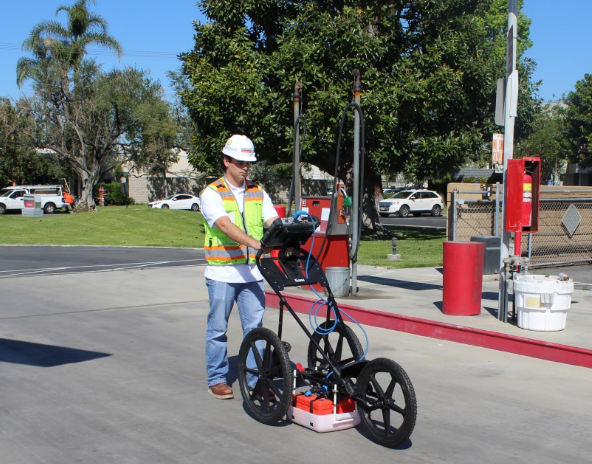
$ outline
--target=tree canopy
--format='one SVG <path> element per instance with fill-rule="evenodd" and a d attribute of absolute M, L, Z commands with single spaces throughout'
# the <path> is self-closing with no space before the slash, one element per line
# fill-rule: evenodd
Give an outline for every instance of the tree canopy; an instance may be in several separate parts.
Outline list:
<path fill-rule="evenodd" d="M 233 133 L 243 133 L 252 137 L 260 158 L 274 162 L 291 162 L 293 136 L 292 105 L 291 99 L 296 81 L 303 84 L 303 111 L 308 129 L 301 159 L 333 173 L 338 130 L 343 109 L 352 99 L 353 69 L 360 69 L 362 77 L 361 106 L 364 112 L 366 144 L 366 194 L 372 200 L 380 174 L 403 171 L 412 177 L 423 178 L 490 155 L 486 147 L 494 130 L 493 121 L 496 80 L 504 74 L 507 19 L 507 2 L 502 0 L 322 1 L 288 1 L 204 0 L 199 3 L 209 22 L 195 24 L 195 49 L 182 55 L 183 69 L 192 87 L 181 95 L 198 129 L 194 164 L 201 170 L 216 170 L 224 139 Z M 530 78 L 532 64 L 519 59 L 522 87 L 529 92 L 521 97 L 526 122 L 535 111 Z M 521 14 L 519 32 L 519 57 L 528 45 L 528 20 Z M 347 129 L 343 146 L 352 146 L 352 131 Z M 343 171 L 349 170 L 351 157 L 343 156 Z"/>
<path fill-rule="evenodd" d="M 86 47 L 91 44 L 103 45 L 121 54 L 121 48 L 117 41 L 107 33 L 107 25 L 104 19 L 88 10 L 87 5 L 94 0 L 79 0 L 72 6 L 60 6 L 56 13 L 65 12 L 68 18 L 65 25 L 52 21 L 45 21 L 34 27 L 23 47 L 34 54 L 32 58 L 22 58 L 17 64 L 17 79 L 19 83 L 32 78 L 35 95 L 26 100 L 27 134 L 34 146 L 52 150 L 59 159 L 72 167 L 82 181 L 81 199 L 90 206 L 94 206 L 93 188 L 107 172 L 128 161 L 137 167 L 152 167 L 156 164 L 161 173 L 176 157 L 175 147 L 179 131 L 172 116 L 170 104 L 164 99 L 164 91 L 159 84 L 151 81 L 143 71 L 130 68 L 103 73 L 94 60 L 85 59 Z"/>
<path fill-rule="evenodd" d="M 40 183 L 49 179 L 65 176 L 65 170 L 54 159 L 36 151 L 35 148 L 26 134 L 31 131 L 26 117 L 23 117 L 24 105 L 20 102 L 12 103 L 8 98 L 0 98 L 0 186 L 15 184 Z"/>
<path fill-rule="evenodd" d="M 576 83 L 575 90 L 569 93 L 565 100 L 567 107 L 565 118 L 566 128 L 566 140 L 570 155 L 572 161 L 586 167 L 592 166 L 592 74 L 585 74 L 583 79 Z"/>

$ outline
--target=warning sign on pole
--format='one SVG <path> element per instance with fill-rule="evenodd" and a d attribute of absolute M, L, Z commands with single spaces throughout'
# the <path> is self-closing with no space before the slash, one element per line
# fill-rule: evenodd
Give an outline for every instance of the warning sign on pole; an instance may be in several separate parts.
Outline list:
<path fill-rule="evenodd" d="M 504 142 L 504 138 L 503 134 L 493 133 L 492 152 L 492 165 L 494 169 L 494 172 L 503 172 L 503 162 Z"/>

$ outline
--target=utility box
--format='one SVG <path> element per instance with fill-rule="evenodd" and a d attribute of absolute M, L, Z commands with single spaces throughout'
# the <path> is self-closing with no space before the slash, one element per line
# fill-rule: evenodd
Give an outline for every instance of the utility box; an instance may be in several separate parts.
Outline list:
<path fill-rule="evenodd" d="M 472 236 L 470 241 L 484 243 L 485 245 L 483 265 L 483 274 L 486 275 L 499 274 L 501 246 L 501 236 Z"/>
<path fill-rule="evenodd" d="M 44 212 L 42 206 L 42 199 L 41 195 L 37 194 L 25 194 L 23 198 L 24 202 L 24 207 L 21 212 L 22 216 L 27 217 L 44 217 Z"/>

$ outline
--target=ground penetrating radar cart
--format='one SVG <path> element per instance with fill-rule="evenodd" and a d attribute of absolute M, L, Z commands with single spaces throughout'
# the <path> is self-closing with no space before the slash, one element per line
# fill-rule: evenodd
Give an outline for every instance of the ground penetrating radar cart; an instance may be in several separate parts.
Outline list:
<path fill-rule="evenodd" d="M 276 219 L 261 240 L 263 246 L 272 250 L 269 256 L 257 253 L 257 265 L 266 280 L 280 299 L 278 333 L 266 328 L 253 329 L 244 339 L 240 348 L 238 364 L 239 385 L 247 412 L 258 421 L 267 424 L 274 424 L 287 417 L 293 422 L 319 432 L 335 431 L 361 425 L 372 441 L 387 447 L 397 447 L 408 439 L 415 426 L 417 411 L 415 392 L 408 376 L 400 365 L 388 358 L 366 359 L 366 353 L 354 331 L 344 323 L 344 316 L 352 320 L 345 312 L 339 309 L 322 268 L 314 256 L 302 249 L 302 245 L 310 238 L 320 223 L 319 219 L 299 211 L 293 218 Z M 321 284 L 326 289 L 326 297 L 319 295 L 319 299 L 311 308 L 309 316 L 312 332 L 304 324 L 281 292 L 286 287 L 315 285 Z M 289 343 L 281 340 L 285 307 L 309 338 L 306 366 L 291 362 L 288 354 L 291 348 Z M 321 317 L 320 312 L 324 307 L 327 312 Z"/>

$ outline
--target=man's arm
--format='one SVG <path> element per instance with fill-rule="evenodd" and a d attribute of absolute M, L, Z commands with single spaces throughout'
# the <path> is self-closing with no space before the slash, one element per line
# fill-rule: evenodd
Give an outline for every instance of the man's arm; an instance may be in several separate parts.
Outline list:
<path fill-rule="evenodd" d="M 271 218 L 265 222 L 265 225 L 266 227 L 270 227 L 274 220 L 279 218 L 279 216 L 275 216 Z"/>
<path fill-rule="evenodd" d="M 261 249 L 261 243 L 257 240 L 246 233 L 233 223 L 228 216 L 222 216 L 215 221 L 215 226 L 219 228 L 226 236 L 242 245 L 244 245 L 257 250 Z"/>

